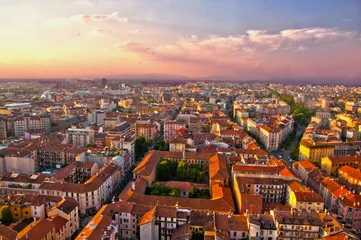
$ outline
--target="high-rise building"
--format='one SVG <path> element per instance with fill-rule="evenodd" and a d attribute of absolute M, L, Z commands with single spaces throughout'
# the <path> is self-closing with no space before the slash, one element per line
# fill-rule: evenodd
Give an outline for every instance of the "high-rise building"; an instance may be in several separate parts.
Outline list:
<path fill-rule="evenodd" d="M 107 79 L 106 78 L 102 78 L 101 83 L 101 87 L 104 88 L 105 88 L 105 87 L 107 84 Z"/>

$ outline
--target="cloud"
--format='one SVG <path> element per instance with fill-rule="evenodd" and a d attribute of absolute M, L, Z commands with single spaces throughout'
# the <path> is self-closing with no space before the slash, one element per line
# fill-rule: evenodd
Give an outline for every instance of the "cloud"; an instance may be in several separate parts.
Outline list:
<path fill-rule="evenodd" d="M 49 20 L 49 23 L 62 24 L 72 24 L 76 23 L 81 24 L 91 23 L 98 22 L 121 23 L 125 23 L 128 22 L 128 19 L 119 16 L 118 12 L 114 12 L 114 13 L 107 15 L 108 14 L 97 15 L 81 14 L 75 15 L 68 17 L 61 17 L 53 18 Z"/>
<path fill-rule="evenodd" d="M 141 42 L 134 42 L 130 41 L 122 44 L 116 45 L 115 48 L 122 50 L 124 50 L 130 52 L 142 54 L 155 54 L 154 50 L 152 48 L 148 47 Z"/>
<path fill-rule="evenodd" d="M 344 19 L 340 22 L 347 22 L 352 21 L 352 19 Z"/>
<path fill-rule="evenodd" d="M 264 59 L 279 52 L 287 52 L 290 54 L 298 54 L 301 52 L 309 51 L 325 44 L 338 44 L 344 41 L 350 41 L 358 39 L 360 35 L 358 32 L 342 31 L 335 28 L 304 28 L 300 29 L 285 29 L 275 33 L 270 33 L 264 30 L 249 30 L 244 34 L 224 36 L 220 36 L 214 35 L 206 37 L 201 37 L 197 35 L 191 35 L 186 37 L 182 37 L 175 41 L 167 44 L 153 46 L 142 42 L 126 42 L 116 46 L 118 49 L 124 51 L 131 52 L 154 60 L 166 62 L 182 62 L 188 64 L 200 63 L 207 64 L 214 66 L 228 67 L 235 69 L 240 66 L 251 68 L 255 68 L 260 67 Z"/>
<path fill-rule="evenodd" d="M 139 29 L 132 29 L 134 30 L 130 30 L 129 33 L 131 34 L 135 34 L 139 33 Z"/>
<path fill-rule="evenodd" d="M 101 36 L 108 35 L 112 33 L 112 31 L 103 29 L 95 28 L 94 28 L 87 33 L 91 36 Z"/>

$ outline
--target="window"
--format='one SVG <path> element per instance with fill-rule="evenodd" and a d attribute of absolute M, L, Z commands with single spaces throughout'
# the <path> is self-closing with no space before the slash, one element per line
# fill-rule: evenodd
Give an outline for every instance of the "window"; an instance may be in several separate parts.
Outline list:
<path fill-rule="evenodd" d="M 237 236 L 237 232 L 234 232 L 233 236 L 236 237 Z"/>

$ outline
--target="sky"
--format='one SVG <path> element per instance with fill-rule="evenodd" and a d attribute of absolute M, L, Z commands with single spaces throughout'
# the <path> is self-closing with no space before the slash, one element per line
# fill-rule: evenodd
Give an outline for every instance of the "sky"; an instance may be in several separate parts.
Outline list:
<path fill-rule="evenodd" d="M 149 74 L 158 75 L 184 76 L 192 78 L 224 78 L 246 80 L 280 78 L 361 78 L 361 1 L 355 0 L 219 0 L 0 0 L 0 78 L 90 78 L 124 76 Z"/>

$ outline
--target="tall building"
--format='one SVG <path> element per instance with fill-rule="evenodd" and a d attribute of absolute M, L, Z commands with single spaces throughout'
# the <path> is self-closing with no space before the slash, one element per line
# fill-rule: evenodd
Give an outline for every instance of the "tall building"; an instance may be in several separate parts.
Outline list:
<path fill-rule="evenodd" d="M 106 87 L 107 83 L 107 79 L 106 78 L 102 78 L 101 83 L 101 87 L 104 88 Z"/>
<path fill-rule="evenodd" d="M 4 139 L 7 138 L 8 134 L 7 118 L 4 116 L 0 116 L 0 139 Z"/>

